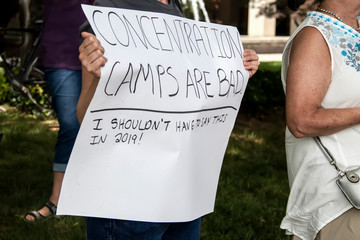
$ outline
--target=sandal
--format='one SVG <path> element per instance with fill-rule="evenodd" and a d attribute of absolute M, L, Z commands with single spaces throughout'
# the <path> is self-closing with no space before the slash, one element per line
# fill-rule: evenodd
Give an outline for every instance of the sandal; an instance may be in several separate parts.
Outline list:
<path fill-rule="evenodd" d="M 31 211 L 27 213 L 24 217 L 24 219 L 25 221 L 30 223 L 37 222 L 41 220 L 44 220 L 48 218 L 56 215 L 57 207 L 56 205 L 49 201 L 43 205 L 49 209 L 50 213 L 48 216 L 44 216 L 37 211 Z M 31 216 L 35 219 L 33 220 L 29 220 L 26 218 L 29 214 Z"/>

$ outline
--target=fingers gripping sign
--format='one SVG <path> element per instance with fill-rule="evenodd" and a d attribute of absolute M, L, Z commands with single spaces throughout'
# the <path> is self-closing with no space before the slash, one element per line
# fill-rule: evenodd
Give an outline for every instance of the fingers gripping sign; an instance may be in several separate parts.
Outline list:
<path fill-rule="evenodd" d="M 101 74 L 100 68 L 104 66 L 107 61 L 107 59 L 104 55 L 105 51 L 100 42 L 93 34 L 86 32 L 82 32 L 81 35 L 84 39 L 83 43 L 80 45 L 79 49 L 80 55 L 79 53 L 79 58 L 81 62 L 84 69 L 93 75 L 99 78 L 100 78 Z"/>

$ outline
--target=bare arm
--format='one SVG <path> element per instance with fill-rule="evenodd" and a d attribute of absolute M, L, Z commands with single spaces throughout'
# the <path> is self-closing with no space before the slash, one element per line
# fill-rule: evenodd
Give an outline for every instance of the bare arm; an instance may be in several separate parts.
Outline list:
<path fill-rule="evenodd" d="M 84 31 L 82 34 L 84 40 L 79 49 L 79 58 L 82 64 L 82 88 L 77 107 L 77 116 L 80 123 L 81 123 L 88 107 L 92 99 L 99 81 L 101 72 L 100 69 L 108 60 L 103 56 L 104 50 L 97 38 L 93 35 Z"/>
<path fill-rule="evenodd" d="M 321 105 L 331 82 L 331 59 L 329 50 L 327 45 L 321 34 L 315 29 L 310 27 L 306 27 L 298 33 L 293 42 L 290 57 L 290 64 L 288 70 L 286 82 L 286 119 L 288 128 L 296 138 L 319 136 L 332 134 L 354 125 L 360 123 L 360 108 L 327 109 L 323 109 Z"/>

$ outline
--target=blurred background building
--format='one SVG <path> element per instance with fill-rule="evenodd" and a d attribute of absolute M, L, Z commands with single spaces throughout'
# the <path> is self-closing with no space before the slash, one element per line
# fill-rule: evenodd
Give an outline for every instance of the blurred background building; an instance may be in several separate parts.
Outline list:
<path fill-rule="evenodd" d="M 302 20 L 307 8 L 306 6 L 296 12 L 291 11 L 287 6 L 287 0 L 204 0 L 209 18 L 211 22 L 219 23 L 223 24 L 236 26 L 239 30 L 245 48 L 250 48 L 256 50 L 262 61 L 273 61 L 271 60 L 281 61 L 281 54 L 285 44 L 289 36 L 296 28 Z M 191 0 L 195 1 L 199 0 Z"/>

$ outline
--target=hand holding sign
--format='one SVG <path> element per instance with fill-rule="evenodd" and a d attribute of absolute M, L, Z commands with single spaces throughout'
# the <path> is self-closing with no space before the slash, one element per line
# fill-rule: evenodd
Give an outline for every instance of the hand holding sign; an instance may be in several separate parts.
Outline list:
<path fill-rule="evenodd" d="M 247 71 L 249 71 L 249 77 L 252 77 L 256 72 L 257 71 L 260 64 L 258 55 L 256 53 L 254 50 L 246 49 L 245 48 L 243 60 L 244 66 Z"/>
<path fill-rule="evenodd" d="M 100 78 L 101 71 L 100 73 L 100 67 L 103 67 L 107 61 L 107 58 L 104 57 L 104 49 L 101 44 L 99 40 L 93 34 L 86 32 L 82 32 L 81 34 L 84 39 L 83 43 L 80 45 L 79 50 L 80 53 L 79 58 L 81 62 L 84 69 L 95 76 L 99 78 Z"/>

